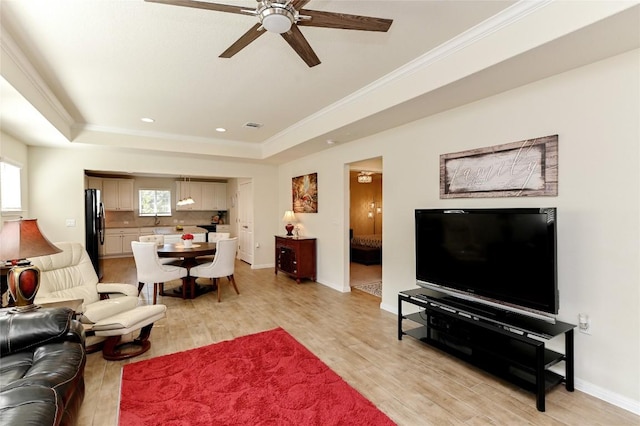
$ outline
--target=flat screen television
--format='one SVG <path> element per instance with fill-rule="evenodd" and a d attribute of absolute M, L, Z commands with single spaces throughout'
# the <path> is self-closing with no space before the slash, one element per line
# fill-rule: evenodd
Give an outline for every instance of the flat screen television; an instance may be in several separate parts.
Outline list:
<path fill-rule="evenodd" d="M 552 320 L 559 308 L 559 296 L 557 282 L 556 228 L 556 208 L 507 208 L 500 209 L 415 209 L 416 279 L 419 286 L 442 292 L 454 297 L 532 316 Z"/>

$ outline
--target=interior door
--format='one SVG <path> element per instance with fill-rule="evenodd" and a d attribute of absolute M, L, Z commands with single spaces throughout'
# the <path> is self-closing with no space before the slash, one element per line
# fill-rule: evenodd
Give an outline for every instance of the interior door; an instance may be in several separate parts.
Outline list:
<path fill-rule="evenodd" d="M 239 182 L 238 191 L 238 218 L 239 254 L 239 259 L 253 265 L 254 256 L 253 247 L 253 210 L 252 181 L 248 180 Z"/>

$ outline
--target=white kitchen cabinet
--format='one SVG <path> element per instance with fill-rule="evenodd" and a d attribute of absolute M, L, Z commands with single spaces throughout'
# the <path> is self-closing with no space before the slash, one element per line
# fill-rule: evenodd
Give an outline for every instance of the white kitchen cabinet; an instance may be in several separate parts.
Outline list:
<path fill-rule="evenodd" d="M 105 210 L 118 211 L 134 211 L 134 179 L 102 179 L 102 197 Z"/>
<path fill-rule="evenodd" d="M 213 183 L 215 198 L 214 207 L 213 205 L 213 210 L 227 210 L 227 183 Z"/>
<path fill-rule="evenodd" d="M 202 189 L 201 194 L 201 204 L 202 210 L 207 211 L 212 211 L 217 209 L 216 188 L 213 183 L 203 183 L 201 189 Z"/>
<path fill-rule="evenodd" d="M 178 181 L 176 188 L 176 202 L 190 196 L 194 199 L 194 204 L 181 206 L 176 205 L 176 211 L 208 211 L 227 210 L 226 199 L 226 183 L 202 182 L 190 182 Z"/>
<path fill-rule="evenodd" d="M 216 224 L 216 232 L 232 233 L 231 232 L 231 225 L 227 224 L 223 225 L 218 224 L 217 226 Z"/>
<path fill-rule="evenodd" d="M 138 228 L 112 228 L 106 230 L 105 234 L 104 255 L 109 256 L 128 255 L 132 253 L 131 242 L 133 241 L 137 241 L 139 237 L 139 232 Z"/>
<path fill-rule="evenodd" d="M 191 182 L 177 181 L 176 198 L 176 203 L 180 200 L 185 198 L 190 197 L 194 200 L 194 204 L 184 205 L 181 206 L 176 204 L 176 211 L 195 211 L 202 210 L 202 182 Z"/>
<path fill-rule="evenodd" d="M 226 210 L 226 183 L 202 183 L 202 202 L 201 206 L 203 211 L 209 211 Z"/>
<path fill-rule="evenodd" d="M 101 191 L 102 191 L 102 180 L 101 178 L 91 177 L 87 177 L 87 184 L 86 188 L 89 189 L 97 189 Z"/>

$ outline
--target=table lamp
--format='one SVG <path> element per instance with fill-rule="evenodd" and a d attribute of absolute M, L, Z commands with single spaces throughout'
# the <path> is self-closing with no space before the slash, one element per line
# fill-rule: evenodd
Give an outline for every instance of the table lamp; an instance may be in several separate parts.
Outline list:
<path fill-rule="evenodd" d="M 285 227 L 285 228 L 287 232 L 286 236 L 293 236 L 292 232 L 294 228 L 294 226 L 291 222 L 296 222 L 296 218 L 294 212 L 290 210 L 286 211 L 285 212 L 282 221 L 286 223 L 287 223 Z"/>
<path fill-rule="evenodd" d="M 58 253 L 62 251 L 51 243 L 47 238 L 43 236 L 37 224 L 37 219 L 22 219 L 14 221 L 5 221 L 0 234 L 0 261 L 5 261 L 5 266 L 12 266 L 7 276 L 8 289 L 15 303 L 15 312 L 26 312 L 39 308 L 33 303 L 40 284 L 40 269 L 25 258 L 36 257 Z"/>

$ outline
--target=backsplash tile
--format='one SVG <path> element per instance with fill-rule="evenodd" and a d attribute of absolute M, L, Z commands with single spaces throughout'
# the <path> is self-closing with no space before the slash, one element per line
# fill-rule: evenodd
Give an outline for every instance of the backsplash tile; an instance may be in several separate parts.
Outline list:
<path fill-rule="evenodd" d="M 159 217 L 159 224 L 155 224 L 155 217 L 141 217 L 134 211 L 105 211 L 106 228 L 132 227 L 145 227 L 164 226 L 189 225 L 210 224 L 213 216 L 220 213 L 215 211 L 211 212 L 200 211 L 188 212 L 174 212 L 172 216 L 166 217 Z"/>

